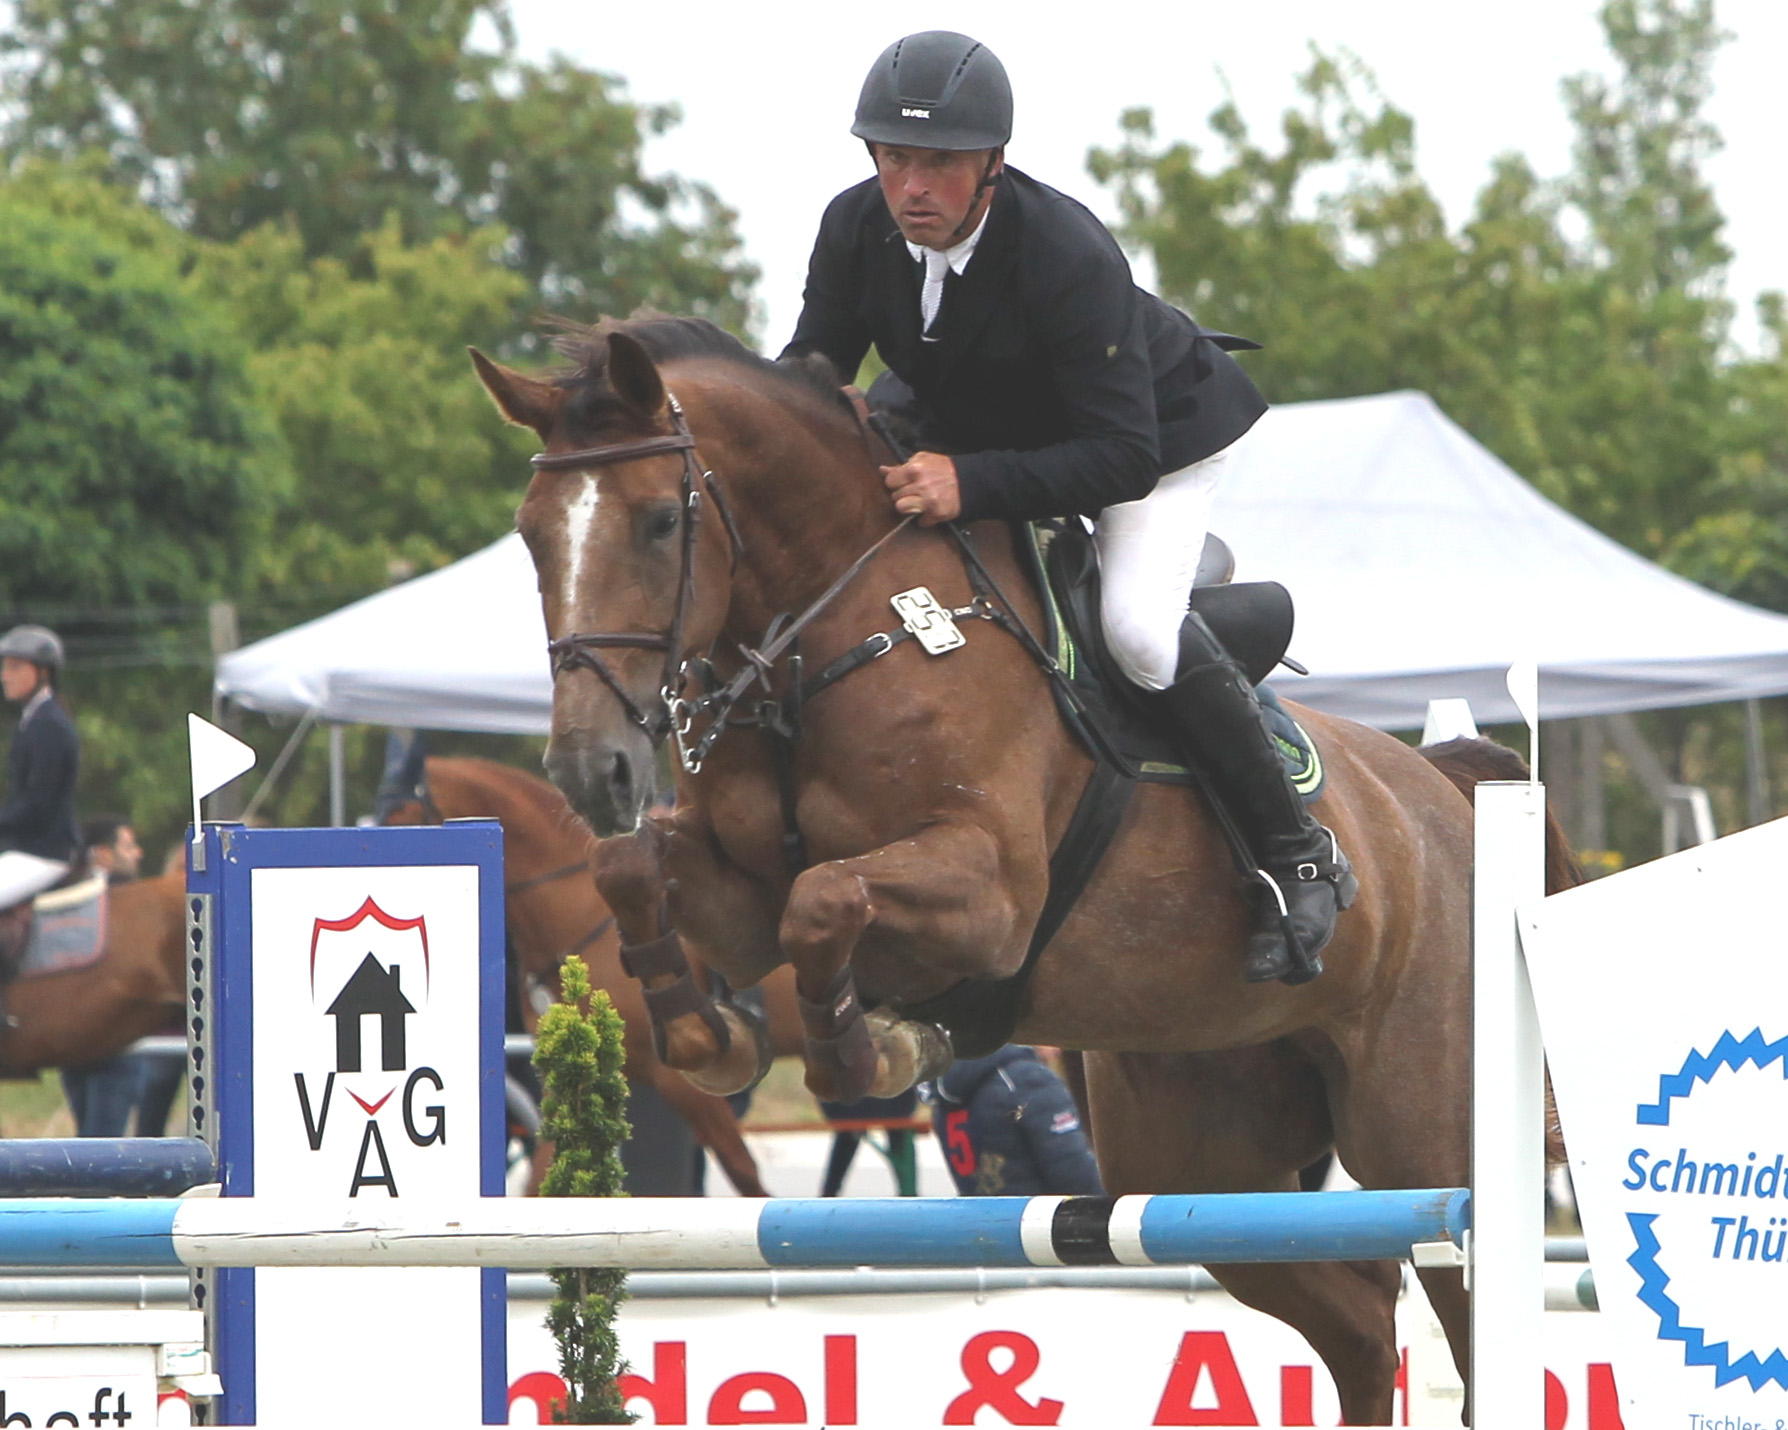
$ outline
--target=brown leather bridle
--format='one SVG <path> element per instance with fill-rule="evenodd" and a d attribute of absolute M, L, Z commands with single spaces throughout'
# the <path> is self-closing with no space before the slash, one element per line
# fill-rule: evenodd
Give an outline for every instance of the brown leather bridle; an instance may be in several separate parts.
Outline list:
<path fill-rule="evenodd" d="M 683 529 L 677 597 L 670 626 L 666 632 L 576 632 L 548 641 L 554 679 L 567 670 L 588 669 L 615 695 L 628 719 L 644 732 L 655 747 L 663 742 L 672 727 L 682 681 L 682 646 L 687 617 L 694 598 L 696 544 L 699 536 L 704 488 L 719 514 L 730 542 L 732 568 L 736 570 L 744 546 L 728 504 L 712 473 L 695 460 L 695 441 L 678 400 L 667 391 L 666 400 L 675 432 L 566 452 L 536 454 L 530 459 L 535 470 L 550 471 L 609 465 L 649 456 L 678 452 L 682 453 L 681 505 Z M 595 651 L 615 648 L 662 650 L 665 654 L 659 687 L 660 709 L 648 716 Z"/>

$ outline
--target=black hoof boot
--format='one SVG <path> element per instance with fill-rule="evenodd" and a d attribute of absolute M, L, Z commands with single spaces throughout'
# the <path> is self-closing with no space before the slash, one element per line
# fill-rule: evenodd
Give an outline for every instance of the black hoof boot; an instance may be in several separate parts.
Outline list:
<path fill-rule="evenodd" d="M 1346 857 L 1328 829 L 1316 825 L 1315 838 L 1304 841 L 1306 858 L 1278 858 L 1260 874 L 1264 884 L 1257 921 L 1245 952 L 1243 980 L 1252 983 L 1280 981 L 1294 987 L 1312 980 L 1324 970 L 1320 953 L 1333 936 L 1338 914 L 1352 903 L 1359 885 Z"/>

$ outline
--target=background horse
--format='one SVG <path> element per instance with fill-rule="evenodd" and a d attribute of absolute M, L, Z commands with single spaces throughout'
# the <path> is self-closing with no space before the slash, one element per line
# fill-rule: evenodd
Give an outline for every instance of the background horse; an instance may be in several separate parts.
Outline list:
<path fill-rule="evenodd" d="M 100 958 L 89 965 L 63 972 L 28 975 L 7 985 L 0 995 L 6 1021 L 0 1032 L 0 1076 L 25 1078 L 45 1067 L 79 1066 L 111 1058 L 142 1036 L 161 1032 L 171 1018 L 182 1018 L 186 1000 L 183 961 L 185 878 L 181 870 L 159 876 L 116 884 L 108 890 L 106 939 Z"/>
<path fill-rule="evenodd" d="M 792 962 L 805 1021 L 809 1086 L 826 1096 L 888 1091 L 930 1070 L 947 1041 L 905 1011 L 992 989 L 1024 967 L 1058 847 L 1096 763 L 1059 720 L 1045 673 L 1010 626 L 1001 630 L 950 534 L 896 523 L 869 437 L 824 371 L 764 362 L 710 324 L 656 318 L 602 327 L 565 341 L 574 369 L 546 382 L 473 358 L 503 414 L 537 433 L 545 449 L 517 520 L 535 562 L 556 669 L 548 773 L 600 835 L 597 873 L 627 943 L 652 950 L 650 985 L 669 981 L 680 941 L 741 988 Z M 1038 960 L 1022 996 L 1017 1038 L 1110 1054 L 1087 1060 L 1094 1140 L 1112 1193 L 1295 1190 L 1298 1170 L 1330 1146 L 1367 1188 L 1458 1186 L 1468 1182 L 1471 808 L 1444 773 L 1394 737 L 1315 712 L 1295 710 L 1325 759 L 1327 787 L 1316 813 L 1351 854 L 1362 888 L 1326 953 L 1327 974 L 1301 987 L 1243 984 L 1239 972 L 1252 895 L 1207 807 L 1188 789 L 1149 783 L 1136 788 L 1110 851 Z M 1349 1423 L 1389 1423 L 1398 1357 L 1393 1330 L 1397 1268 L 1378 1263 L 1212 1268 L 1237 1297 L 1287 1320 L 1324 1356 Z M 753 1072 L 745 1019 L 730 1014 L 728 1040 L 693 1013 L 672 1022 L 669 1060 L 720 1088 Z M 920 586 L 961 617 L 965 645 L 938 656 L 893 636 L 889 599 Z M 982 522 L 967 537 L 1008 604 L 1033 632 L 1042 613 L 1005 525 Z M 1469 1308 L 1458 1270 L 1419 1272 L 1465 1375 Z M 650 814 L 658 744 L 695 741 L 725 721 L 678 783 L 675 811 Z M 797 702 L 786 634 L 795 617 L 806 680 L 841 658 L 853 672 Z M 739 694 L 727 712 L 713 691 Z"/>
<path fill-rule="evenodd" d="M 661 1063 L 652 1051 L 650 1026 L 639 985 L 621 972 L 614 920 L 592 883 L 589 864 L 590 836 L 553 785 L 522 770 L 484 759 L 430 756 L 424 762 L 423 798 L 408 798 L 384 817 L 388 824 L 415 824 L 449 818 L 495 818 L 504 828 L 507 927 L 516 958 L 524 1023 L 533 1032 L 542 1011 L 559 997 L 559 970 L 564 958 L 574 953 L 589 965 L 593 986 L 607 990 L 625 1024 L 626 1077 L 651 1084 L 686 1122 L 700 1144 L 711 1150 L 735 1188 L 744 1196 L 767 1196 L 734 1114 L 724 1099 L 702 1091 Z M 800 1036 L 790 975 L 765 986 L 770 1026 L 780 1052 L 798 1053 Z"/>

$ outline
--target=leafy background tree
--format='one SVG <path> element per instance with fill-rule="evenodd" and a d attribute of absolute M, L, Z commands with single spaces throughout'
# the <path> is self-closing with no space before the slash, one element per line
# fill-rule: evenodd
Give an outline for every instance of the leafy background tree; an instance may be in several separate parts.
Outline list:
<path fill-rule="evenodd" d="M 232 603 L 244 641 L 274 632 L 481 547 L 507 531 L 527 474 L 524 443 L 493 419 L 464 359 L 467 342 L 527 358 L 542 308 L 585 319 L 646 304 L 705 315 L 748 335 L 755 270 L 744 260 L 731 213 L 705 185 L 645 169 L 643 144 L 677 119 L 673 107 L 634 105 L 620 80 L 559 60 L 538 67 L 518 60 L 503 0 L 313 0 L 278 7 L 254 0 L 19 0 L 0 39 L 0 273 L 19 322 L 0 341 L 0 620 L 43 619 L 71 637 L 69 693 L 85 738 L 84 808 L 127 811 L 154 847 L 169 844 L 187 810 L 182 712 L 209 709 L 213 601 Z M 312 740 L 261 814 L 282 824 L 327 819 L 326 754 Z M 382 735 L 350 733 L 357 811 L 378 777 Z M 240 727 L 268 763 L 287 732 L 250 715 Z"/>
<path fill-rule="evenodd" d="M 1765 298 L 1766 352 L 1748 356 L 1733 351 L 1721 215 L 1702 170 L 1719 139 L 1702 115 L 1720 35 L 1711 0 L 1608 0 L 1600 13 L 1618 75 L 1567 78 L 1561 91 L 1576 134 L 1570 173 L 1545 180 L 1519 154 L 1500 157 L 1465 222 L 1452 228 L 1417 170 L 1414 122 L 1381 95 L 1358 59 L 1317 54 L 1301 82 L 1303 104 L 1285 115 L 1274 142 L 1257 141 L 1230 103 L 1210 118 L 1221 149 L 1213 161 L 1188 142 L 1157 142 L 1148 110 L 1127 113 L 1120 147 L 1090 155 L 1091 170 L 1118 195 L 1127 241 L 1153 256 L 1164 294 L 1214 326 L 1262 338 L 1267 348 L 1247 361 L 1272 401 L 1339 397 L 1418 387 L 1545 494 L 1646 557 L 1736 597 L 1787 611 L 1788 380 L 1781 299 Z M 1680 781 L 1714 785 L 1723 828 L 1744 822 L 1735 711 L 1664 712 L 1645 721 Z M 1613 791 L 1615 843 L 1633 857 L 1658 850 L 1657 816 L 1627 783 Z M 1569 613 L 1584 621 L 1620 620 L 1619 611 Z"/>

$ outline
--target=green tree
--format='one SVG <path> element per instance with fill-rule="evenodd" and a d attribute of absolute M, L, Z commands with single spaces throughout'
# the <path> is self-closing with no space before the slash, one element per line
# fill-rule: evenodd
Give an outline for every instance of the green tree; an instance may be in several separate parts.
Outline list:
<path fill-rule="evenodd" d="M 1126 115 L 1124 144 L 1091 157 L 1094 175 L 1116 187 L 1130 240 L 1153 254 L 1165 292 L 1214 325 L 1253 335 L 1268 344 L 1249 367 L 1276 402 L 1419 387 L 1544 492 L 1647 556 L 1713 575 L 1722 586 L 1756 557 L 1730 548 L 1750 508 L 1720 476 L 1732 374 L 1723 360 L 1731 316 L 1720 287 L 1729 255 L 1701 165 L 1718 141 L 1701 114 L 1719 35 L 1709 0 L 1607 0 L 1602 20 L 1621 73 L 1615 83 L 1580 75 L 1563 87 L 1577 137 L 1572 173 L 1547 183 L 1519 155 L 1500 158 L 1467 223 L 1453 232 L 1416 170 L 1413 121 L 1379 96 L 1359 62 L 1318 56 L 1303 79 L 1304 106 L 1284 116 L 1277 148 L 1257 145 L 1232 104 L 1212 116 L 1226 162 L 1209 171 L 1189 144 L 1155 145 L 1147 111 Z"/>
<path fill-rule="evenodd" d="M 254 352 L 248 364 L 262 408 L 277 426 L 299 479 L 265 563 L 264 589 L 300 610 L 310 592 L 319 607 L 376 590 L 396 576 L 434 568 L 483 546 L 509 530 L 528 474 L 526 444 L 490 416 L 465 359 L 466 344 L 514 332 L 513 313 L 525 280 L 492 260 L 505 235 L 495 228 L 406 245 L 394 220 L 365 236 L 350 259 L 308 258 L 292 225 L 269 223 L 229 245 L 207 245 L 194 263 L 194 281 L 233 311 Z"/>
<path fill-rule="evenodd" d="M 755 270 L 741 259 L 732 214 L 703 186 L 643 172 L 642 138 L 675 121 L 675 109 L 633 105 L 619 80 L 556 59 L 543 68 L 517 59 L 506 0 L 316 0 L 289 6 L 254 0 L 19 0 L 0 46 L 10 120 L 3 139 L 8 153 L 67 157 L 99 151 L 114 174 L 199 236 L 229 241 L 273 220 L 292 220 L 309 256 L 356 257 L 361 240 L 393 215 L 412 244 L 500 222 L 511 236 L 502 260 L 529 276 L 539 301 L 581 316 L 630 311 L 641 302 L 697 312 L 744 332 Z M 479 49 L 478 35 L 493 37 L 495 50 Z"/>
<path fill-rule="evenodd" d="M 287 481 L 276 436 L 255 402 L 246 349 L 223 307 L 190 280 L 183 237 L 94 179 L 33 170 L 5 188 L 0 207 L 0 604 L 164 605 L 234 591 L 255 580 L 258 554 Z"/>
<path fill-rule="evenodd" d="M 543 1082 L 542 1135 L 554 1145 L 554 1159 L 540 1189 L 543 1196 L 613 1197 L 624 1196 L 620 1148 L 629 1135 L 622 1022 L 604 990 L 592 991 L 585 963 L 574 954 L 563 964 L 561 998 L 540 1018 L 534 1062 Z M 632 1424 L 637 1417 L 625 1409 L 616 1380 L 625 1369 L 613 1328 L 614 1315 L 625 1294 L 625 1275 L 620 1269 L 572 1268 L 552 1272 L 557 1291 L 547 1319 L 559 1346 L 561 1371 L 569 1392 L 569 1402 L 554 1414 L 560 1424 Z"/>
<path fill-rule="evenodd" d="M 1212 115 L 1217 152 L 1156 140 L 1147 111 L 1126 114 L 1121 145 L 1090 157 L 1093 174 L 1116 190 L 1127 239 L 1153 256 L 1164 293 L 1210 323 L 1267 343 L 1247 364 L 1274 402 L 1419 388 L 1547 495 L 1637 551 L 1711 587 L 1788 612 L 1788 333 L 1779 296 L 1763 300 L 1765 351 L 1750 357 L 1733 353 L 1721 214 L 1703 171 L 1719 140 L 1704 114 L 1720 34 L 1710 0 L 1607 0 L 1600 11 L 1616 74 L 1567 79 L 1562 94 L 1576 137 L 1570 172 L 1546 180 L 1520 155 L 1501 156 L 1463 224 L 1451 228 L 1417 172 L 1414 123 L 1381 96 L 1358 60 L 1315 56 L 1301 98 L 1271 143 L 1256 142 L 1231 103 Z M 1738 719 L 1731 711 L 1670 712 L 1645 721 L 1677 779 L 1713 785 L 1723 828 L 1741 821 Z M 1657 851 L 1657 818 L 1630 782 L 1609 791 L 1618 844 L 1633 857 Z M 1577 612 L 1580 621 L 1621 620 L 1621 612 Z"/>

